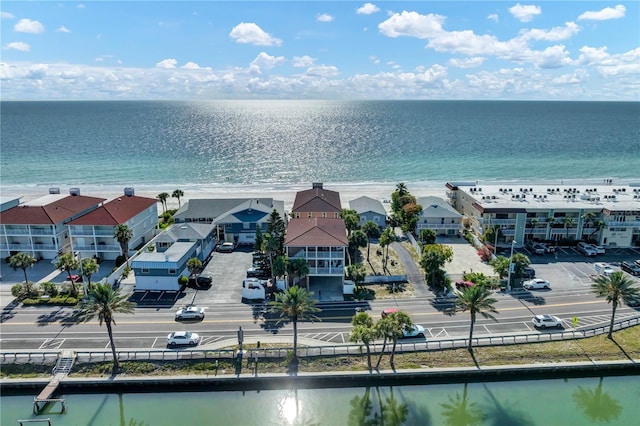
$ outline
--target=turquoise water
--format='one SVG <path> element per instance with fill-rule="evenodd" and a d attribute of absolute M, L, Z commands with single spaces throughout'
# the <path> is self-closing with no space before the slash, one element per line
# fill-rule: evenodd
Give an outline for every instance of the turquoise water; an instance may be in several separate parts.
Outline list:
<path fill-rule="evenodd" d="M 640 378 L 629 377 L 580 378 L 547 380 L 359 388 L 282 390 L 232 392 L 155 393 L 63 395 L 69 407 L 65 414 L 45 413 L 37 418 L 51 418 L 53 425 L 186 425 L 411 425 L 531 425 L 550 426 L 602 424 L 632 426 L 637 425 L 640 418 Z M 33 396 L 2 396 L 2 425 L 16 425 L 18 419 L 31 419 Z"/>
<path fill-rule="evenodd" d="M 120 190 L 122 186 L 213 185 L 238 184 L 263 187 L 296 185 L 316 181 L 328 183 L 351 183 L 443 182 L 451 180 L 486 180 L 640 178 L 640 102 L 378 101 L 275 101 L 152 102 L 0 102 L 1 134 L 0 178 L 3 186 L 97 185 L 114 186 Z"/>

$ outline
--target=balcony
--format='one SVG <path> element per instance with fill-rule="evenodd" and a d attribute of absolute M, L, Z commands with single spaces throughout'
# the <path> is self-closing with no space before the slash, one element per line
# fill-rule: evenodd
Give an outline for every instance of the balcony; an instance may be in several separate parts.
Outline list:
<path fill-rule="evenodd" d="M 113 245 L 99 244 L 97 245 L 74 245 L 74 250 L 77 251 L 103 252 L 120 252 L 121 250 L 120 245 Z"/>
<path fill-rule="evenodd" d="M 35 245 L 20 243 L 0 243 L 0 250 L 5 251 L 49 251 L 51 250 L 56 251 L 58 250 L 56 246 L 52 244 L 33 244 Z"/>
<path fill-rule="evenodd" d="M 606 223 L 608 227 L 640 227 L 640 221 L 607 221 Z"/>
<path fill-rule="evenodd" d="M 418 229 L 461 229 L 462 227 L 461 223 L 449 224 L 423 223 L 419 223 L 416 225 Z"/>
<path fill-rule="evenodd" d="M 487 218 L 484 218 L 480 219 L 481 223 L 485 226 L 502 225 L 515 225 L 516 223 L 516 219 L 499 219 Z"/>

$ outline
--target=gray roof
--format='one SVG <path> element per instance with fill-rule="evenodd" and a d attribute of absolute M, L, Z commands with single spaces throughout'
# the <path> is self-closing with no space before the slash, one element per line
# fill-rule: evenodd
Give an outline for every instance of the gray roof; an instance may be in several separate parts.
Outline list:
<path fill-rule="evenodd" d="M 422 197 L 417 199 L 417 203 L 422 206 L 423 210 L 422 211 L 421 216 L 427 218 L 431 217 L 438 218 L 444 218 L 448 217 L 453 218 L 458 218 L 462 215 L 456 211 L 448 202 L 441 198 L 431 196 L 429 197 Z"/>
<path fill-rule="evenodd" d="M 156 237 L 155 242 L 173 242 L 181 240 L 185 240 L 192 241 L 204 239 L 212 232 L 215 226 L 213 224 L 193 223 L 180 223 L 172 225 Z"/>
<path fill-rule="evenodd" d="M 363 196 L 349 201 L 349 205 L 350 209 L 354 210 L 359 213 L 373 212 L 382 215 L 386 217 L 387 213 L 381 201 L 365 196 Z"/>
<path fill-rule="evenodd" d="M 155 263 L 176 262 L 180 260 L 183 256 L 190 251 L 195 243 L 191 242 L 176 242 L 169 247 L 165 252 L 142 252 L 132 260 L 132 267 L 143 267 L 146 265 L 142 262 L 151 262 Z"/>
<path fill-rule="evenodd" d="M 282 217 L 284 214 L 284 201 L 278 200 L 274 200 L 271 198 L 239 198 L 235 199 L 191 199 L 182 205 L 180 209 L 175 213 L 174 218 L 178 221 L 183 221 L 188 218 L 193 220 L 204 219 L 208 219 L 215 220 L 222 215 L 234 209 L 238 206 L 250 200 L 266 205 L 271 210 L 276 209 Z"/>

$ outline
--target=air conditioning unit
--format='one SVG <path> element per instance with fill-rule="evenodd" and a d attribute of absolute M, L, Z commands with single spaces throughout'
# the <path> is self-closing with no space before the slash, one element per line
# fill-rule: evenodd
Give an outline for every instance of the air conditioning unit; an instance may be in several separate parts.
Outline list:
<path fill-rule="evenodd" d="M 81 195 L 80 194 L 80 188 L 74 187 L 75 188 L 70 188 L 69 191 L 70 195 L 75 196 Z"/>
<path fill-rule="evenodd" d="M 60 188 L 56 187 L 53 187 L 49 188 L 49 194 L 60 194 Z"/>
<path fill-rule="evenodd" d="M 127 187 L 125 188 L 124 189 L 124 195 L 130 197 L 135 195 L 135 191 L 133 187 Z"/>

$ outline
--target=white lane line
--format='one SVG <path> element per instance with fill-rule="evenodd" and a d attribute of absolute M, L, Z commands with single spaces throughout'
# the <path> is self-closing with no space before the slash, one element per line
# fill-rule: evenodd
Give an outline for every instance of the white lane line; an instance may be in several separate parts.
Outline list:
<path fill-rule="evenodd" d="M 158 338 L 156 337 L 153 342 L 151 346 L 152 348 L 155 347 L 155 346 L 157 342 Z"/>

